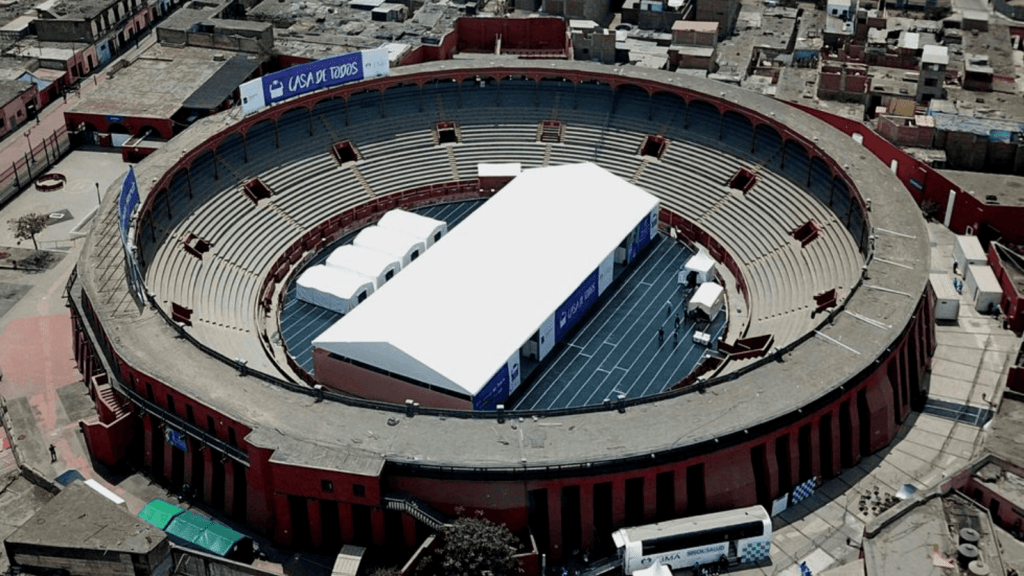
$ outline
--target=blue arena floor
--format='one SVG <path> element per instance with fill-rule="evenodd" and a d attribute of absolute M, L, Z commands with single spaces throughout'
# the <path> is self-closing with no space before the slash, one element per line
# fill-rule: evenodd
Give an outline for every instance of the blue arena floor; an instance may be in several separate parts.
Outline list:
<path fill-rule="evenodd" d="M 280 316 L 281 336 L 289 353 L 301 367 L 309 373 L 313 374 L 312 342 L 317 336 L 341 318 L 341 314 L 298 300 L 295 296 L 295 287 L 294 282 L 288 289 L 283 309 Z M 450 231 L 485 201 L 473 200 L 432 206 L 411 211 L 444 221 L 446 221 Z M 358 231 L 343 237 L 319 254 L 310 262 L 309 266 L 323 264 L 334 249 L 342 245 L 351 243 Z"/>
<path fill-rule="evenodd" d="M 634 266 L 598 304 L 598 309 L 578 331 L 556 349 L 556 355 L 541 370 L 527 390 L 510 408 L 526 410 L 555 409 L 600 404 L 606 399 L 615 400 L 619 393 L 633 399 L 661 392 L 682 379 L 695 368 L 708 348 L 693 343 L 692 338 L 698 326 L 684 317 L 690 292 L 677 284 L 677 274 L 691 254 L 684 246 L 659 236 L 643 260 Z M 725 327 L 725 314 L 721 314 L 707 331 L 716 339 Z M 681 319 L 680 327 L 675 331 L 675 318 L 678 313 Z M 664 340 L 659 344 L 658 329 L 664 330 Z"/>
<path fill-rule="evenodd" d="M 595 310 L 554 352 L 527 381 L 508 407 L 512 409 L 541 410 L 583 406 L 616 399 L 619 393 L 633 399 L 661 392 L 682 379 L 696 367 L 708 348 L 693 343 L 692 337 L 698 326 L 684 316 L 690 292 L 677 284 L 677 274 L 692 253 L 682 245 L 659 235 L 652 243 L 646 255 L 620 278 L 598 302 Z M 289 287 L 280 322 L 282 337 L 290 355 L 308 372 L 312 373 L 312 340 L 339 319 L 342 315 L 295 299 L 295 284 Z M 440 205 L 420 209 L 416 212 L 446 221 L 451 230 L 484 202 L 480 200 Z M 335 247 L 352 242 L 355 233 L 345 236 L 313 259 L 309 265 L 322 264 Z M 725 314 L 721 314 L 706 330 L 716 339 L 725 328 Z M 682 321 L 677 331 L 674 326 L 677 313 Z M 664 330 L 663 342 L 659 343 L 658 329 Z"/>

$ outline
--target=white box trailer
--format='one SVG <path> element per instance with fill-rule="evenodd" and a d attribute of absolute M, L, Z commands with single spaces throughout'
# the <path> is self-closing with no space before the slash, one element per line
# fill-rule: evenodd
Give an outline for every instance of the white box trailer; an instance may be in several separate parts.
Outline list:
<path fill-rule="evenodd" d="M 955 238 L 953 256 L 959 272 L 966 275 L 966 272 L 969 266 L 987 264 L 987 255 L 982 247 L 980 242 L 976 236 L 958 235 Z"/>
<path fill-rule="evenodd" d="M 935 312 L 937 320 L 955 321 L 958 317 L 960 301 L 960 296 L 953 285 L 953 279 L 943 274 L 930 274 L 930 280 L 934 291 L 936 295 L 936 301 Z"/>
<path fill-rule="evenodd" d="M 968 294 L 975 302 L 975 309 L 982 313 L 991 313 L 997 310 L 1002 294 L 1002 288 L 994 273 L 988 265 L 974 265 L 968 267 L 965 285 Z"/>

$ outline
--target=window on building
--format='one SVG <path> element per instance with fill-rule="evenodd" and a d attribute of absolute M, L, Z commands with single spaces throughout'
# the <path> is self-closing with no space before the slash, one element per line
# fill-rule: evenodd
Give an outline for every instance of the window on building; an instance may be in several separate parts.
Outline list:
<path fill-rule="evenodd" d="M 924 84 L 928 87 L 933 87 L 937 86 L 937 79 L 935 78 L 926 78 Z"/>
<path fill-rule="evenodd" d="M 235 431 L 233 427 L 228 427 L 228 439 L 231 446 L 237 446 L 237 442 L 236 435 Z"/>
<path fill-rule="evenodd" d="M 211 433 L 215 433 L 215 424 L 214 419 L 213 417 L 208 415 L 207 418 L 207 431 Z"/>
<path fill-rule="evenodd" d="M 190 423 L 194 423 L 194 414 L 192 405 L 188 404 L 186 406 L 186 411 L 187 419 Z"/>
<path fill-rule="evenodd" d="M 172 394 L 168 394 L 167 397 L 167 407 L 169 412 L 174 413 L 175 411 L 175 403 L 174 398 Z"/>
<path fill-rule="evenodd" d="M 333 481 L 324 479 L 321 482 L 321 488 L 323 492 L 332 493 L 334 490 Z"/>
<path fill-rule="evenodd" d="M 365 486 L 360 484 L 353 484 L 353 494 L 356 496 L 361 497 L 365 496 Z"/>

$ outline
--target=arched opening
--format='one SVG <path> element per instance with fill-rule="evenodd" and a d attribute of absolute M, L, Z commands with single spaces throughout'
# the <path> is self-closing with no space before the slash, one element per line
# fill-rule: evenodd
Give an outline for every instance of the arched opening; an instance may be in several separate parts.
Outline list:
<path fill-rule="evenodd" d="M 740 154 L 745 155 L 749 153 L 752 146 L 753 126 L 750 120 L 744 115 L 734 111 L 726 111 L 722 117 L 722 142 L 726 145 L 736 149 Z"/>
<path fill-rule="evenodd" d="M 698 100 L 691 102 L 688 108 L 688 130 L 706 138 L 718 139 L 720 134 L 721 124 L 721 117 L 718 109 L 707 102 Z"/>

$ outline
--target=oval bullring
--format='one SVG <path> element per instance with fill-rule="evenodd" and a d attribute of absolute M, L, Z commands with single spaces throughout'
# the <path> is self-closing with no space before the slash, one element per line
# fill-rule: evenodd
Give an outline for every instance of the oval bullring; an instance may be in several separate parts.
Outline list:
<path fill-rule="evenodd" d="M 933 297 L 927 282 L 928 238 L 917 206 L 893 174 L 853 140 L 789 105 L 726 85 L 654 71 L 559 62 L 533 66 L 486 60 L 401 66 L 386 77 L 307 95 L 245 118 L 231 111 L 200 122 L 136 167 L 143 202 L 134 235 L 149 295 L 139 304 L 129 294 L 114 202 L 105 201 L 69 286 L 78 365 L 97 393 L 98 422 L 82 424 L 92 455 L 105 464 L 133 461 L 163 483 L 197 486 L 200 498 L 284 544 L 333 550 L 342 542 L 413 546 L 439 518 L 476 512 L 532 534 L 551 557 L 606 544 L 612 529 L 649 520 L 768 502 L 811 477 L 831 477 L 888 444 L 916 401 L 934 346 Z M 479 162 L 518 162 L 530 167 L 592 161 L 662 199 L 662 229 L 707 247 L 732 275 L 747 318 L 733 338 L 770 335 L 776 343 L 766 356 L 733 361 L 680 389 L 608 406 L 497 415 L 387 405 L 320 390 L 279 344 L 277 321 L 285 286 L 308 258 L 394 207 L 412 208 L 488 196 L 474 175 Z M 727 184 L 740 168 L 756 175 L 755 187 L 741 194 Z M 648 135 L 667 141 L 660 158 L 638 153 Z M 457 129 L 457 145 L 437 146 L 438 123 Z M 167 430 L 183 433 L 190 449 L 185 453 L 163 441 Z M 255 203 L 246 186 L 256 177 L 273 195 Z M 811 220 L 817 236 L 805 246 L 791 234 Z M 349 141 L 359 156 L 340 163 L 333 145 Z M 541 139 L 546 122 L 560 131 L 557 143 Z M 820 311 L 816 296 L 835 298 Z"/>

